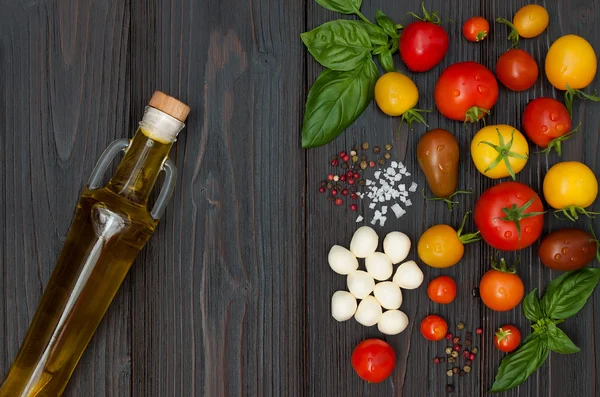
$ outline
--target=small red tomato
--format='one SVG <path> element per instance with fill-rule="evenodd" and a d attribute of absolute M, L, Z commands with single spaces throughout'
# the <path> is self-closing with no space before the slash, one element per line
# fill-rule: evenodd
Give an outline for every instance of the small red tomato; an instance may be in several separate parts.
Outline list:
<path fill-rule="evenodd" d="M 422 334 L 427 340 L 434 341 L 438 341 L 442 339 L 446 336 L 448 329 L 447 323 L 444 319 L 439 316 L 435 315 L 430 315 L 425 317 L 421 323 L 420 328 Z"/>
<path fill-rule="evenodd" d="M 427 21 L 417 21 L 409 24 L 404 28 L 400 37 L 399 48 L 401 58 L 408 68 L 414 72 L 421 72 L 428 71 L 441 62 L 447 52 L 449 43 L 449 37 L 446 31 L 440 25 Z"/>
<path fill-rule="evenodd" d="M 523 91 L 528 89 L 533 86 L 538 76 L 538 65 L 531 55 L 526 51 L 519 49 L 511 49 L 501 55 L 496 64 L 496 74 L 498 79 L 509 89 L 515 91 Z"/>
<path fill-rule="evenodd" d="M 480 297 L 485 305 L 492 310 L 500 312 L 511 310 L 521 302 L 524 294 L 524 284 L 518 275 L 511 269 L 507 269 L 505 264 L 502 260 L 501 267 L 492 269 L 486 272 L 480 281 L 479 288 Z"/>
<path fill-rule="evenodd" d="M 447 304 L 451 303 L 455 299 L 456 295 L 456 284 L 452 278 L 448 276 L 441 276 L 432 280 L 429 284 L 427 290 L 429 298 L 436 303 Z"/>
<path fill-rule="evenodd" d="M 379 339 L 373 338 L 364 341 L 356 346 L 352 354 L 351 360 L 353 368 L 360 378 L 366 381 L 374 383 L 380 383 L 391 375 L 395 366 L 396 358 L 393 348 L 387 343 Z"/>
<path fill-rule="evenodd" d="M 519 330 L 515 326 L 511 325 L 506 325 L 499 328 L 494 337 L 494 345 L 501 351 L 506 352 L 510 352 L 515 350 L 519 345 L 521 341 L 521 335 Z"/>
<path fill-rule="evenodd" d="M 488 22 L 485 18 L 478 16 L 469 19 L 464 23 L 463 28 L 463 34 L 465 38 L 469 41 L 474 42 L 478 42 L 486 38 L 490 29 L 490 26 Z"/>
<path fill-rule="evenodd" d="M 552 98 L 542 97 L 537 98 L 530 102 L 525 108 L 522 119 L 523 129 L 528 138 L 537 145 L 542 148 L 555 147 L 557 152 L 561 154 L 561 143 L 568 137 L 561 138 L 570 131 L 572 120 L 567 108 L 560 102 Z"/>

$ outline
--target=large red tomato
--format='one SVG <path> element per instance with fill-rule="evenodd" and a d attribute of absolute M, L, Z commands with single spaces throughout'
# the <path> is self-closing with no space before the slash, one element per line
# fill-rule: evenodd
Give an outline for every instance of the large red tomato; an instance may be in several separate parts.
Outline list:
<path fill-rule="evenodd" d="M 399 48 L 401 58 L 408 68 L 414 72 L 421 72 L 428 71 L 441 62 L 447 52 L 449 43 L 449 38 L 444 28 L 435 23 L 424 21 L 416 21 L 408 25 L 404 28 L 400 37 Z"/>
<path fill-rule="evenodd" d="M 560 102 L 552 98 L 543 97 L 532 100 L 525 108 L 522 119 L 523 129 L 528 138 L 541 148 L 555 148 L 559 155 L 561 154 L 562 142 L 569 138 L 565 135 L 570 131 L 572 122 L 571 117 L 566 107 Z"/>
<path fill-rule="evenodd" d="M 538 65 L 531 55 L 526 51 L 519 49 L 511 49 L 501 55 L 498 60 L 496 66 L 496 74 L 501 83 L 509 89 L 515 91 L 523 91 L 528 89 L 533 86 L 538 77 Z"/>
<path fill-rule="evenodd" d="M 498 98 L 498 84 L 492 72 L 484 66 L 475 62 L 460 62 L 447 67 L 438 80 L 434 92 L 434 97 L 436 105 L 441 114 L 451 119 L 468 122 L 476 122 L 487 114 L 493 108 Z"/>
<path fill-rule="evenodd" d="M 364 380 L 374 383 L 378 383 L 388 378 L 393 371 L 396 361 L 395 353 L 392 347 L 387 343 L 380 339 L 372 338 L 364 341 L 357 345 L 353 351 L 351 359 L 352 365 L 357 374 Z"/>
<path fill-rule="evenodd" d="M 484 241 L 496 249 L 507 251 L 512 251 L 526 248 L 535 242 L 541 234 L 544 222 L 543 211 L 543 205 L 539 197 L 533 189 L 519 182 L 504 182 L 487 189 L 480 197 L 476 204 L 474 212 L 474 219 Z"/>

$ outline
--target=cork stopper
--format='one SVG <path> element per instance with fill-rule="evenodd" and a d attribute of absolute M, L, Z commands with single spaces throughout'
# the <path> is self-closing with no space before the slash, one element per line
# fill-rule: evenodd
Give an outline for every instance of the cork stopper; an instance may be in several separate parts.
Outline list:
<path fill-rule="evenodd" d="M 151 99 L 150 98 L 149 106 L 157 109 L 173 117 L 182 122 L 185 121 L 190 111 L 190 107 L 175 98 L 168 95 L 160 91 L 155 91 Z"/>

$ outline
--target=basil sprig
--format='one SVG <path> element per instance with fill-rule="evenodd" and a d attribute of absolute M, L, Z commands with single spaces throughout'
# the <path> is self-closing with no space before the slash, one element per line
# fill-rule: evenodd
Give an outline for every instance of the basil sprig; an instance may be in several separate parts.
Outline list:
<path fill-rule="evenodd" d="M 398 49 L 398 29 L 402 27 L 396 24 L 382 12 L 378 10 L 376 15 L 377 25 L 371 22 L 359 11 L 363 0 L 315 0 L 323 7 L 339 13 L 356 15 L 362 20 L 337 20 L 326 23 L 310 31 L 301 34 L 301 38 L 308 50 L 319 63 L 326 68 L 318 77 L 309 92 L 306 104 L 302 132 L 302 148 L 310 148 L 324 145 L 338 136 L 361 115 L 373 98 L 375 84 L 380 74 L 372 58 L 377 57 L 382 68 L 387 72 L 396 71 L 392 56 Z"/>
<path fill-rule="evenodd" d="M 528 294 L 523 301 L 524 316 L 533 322 L 533 331 L 519 349 L 505 357 L 502 361 L 490 392 L 498 392 L 507 390 L 521 384 L 541 366 L 546 360 L 550 351 L 562 354 L 578 353 L 580 350 L 571 340 L 557 325 L 581 310 L 594 290 L 600 280 L 600 269 L 594 268 L 586 268 L 565 273 L 550 283 L 542 299 L 538 299 L 537 288 Z"/>

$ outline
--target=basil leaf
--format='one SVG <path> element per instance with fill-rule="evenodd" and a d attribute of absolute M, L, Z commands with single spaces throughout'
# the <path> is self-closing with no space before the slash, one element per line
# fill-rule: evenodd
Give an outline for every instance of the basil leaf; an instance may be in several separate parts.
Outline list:
<path fill-rule="evenodd" d="M 363 25 L 363 27 L 368 33 L 373 47 L 382 46 L 386 46 L 387 49 L 389 37 L 382 28 L 376 25 L 363 22 L 358 22 Z"/>
<path fill-rule="evenodd" d="M 600 269 L 596 268 L 584 268 L 579 270 L 568 272 L 562 275 L 550 283 L 542 301 L 543 308 L 547 316 L 555 320 L 559 320 L 568 318 L 574 315 L 581 310 L 594 290 L 600 280 Z"/>
<path fill-rule="evenodd" d="M 498 392 L 507 390 L 521 384 L 543 364 L 548 357 L 549 351 L 544 339 L 539 335 L 530 335 L 520 348 L 514 352 L 506 356 L 502 361 L 492 387 L 488 392 Z"/>
<path fill-rule="evenodd" d="M 537 289 L 535 289 L 525 297 L 523 301 L 523 308 L 524 314 L 526 318 L 532 321 L 538 321 L 544 317 L 540 304 L 539 297 L 538 299 Z"/>
<path fill-rule="evenodd" d="M 372 59 L 368 59 L 358 68 L 351 71 L 333 71 L 329 69 L 322 72 L 313 85 L 308 95 L 305 112 L 302 131 L 302 148 L 316 147 L 327 143 L 335 138 L 356 120 L 372 100 L 376 81 L 378 77 L 378 70 Z"/>
<path fill-rule="evenodd" d="M 317 3 L 323 7 L 332 11 L 344 14 L 352 14 L 357 13 L 360 9 L 363 0 L 316 0 Z"/>
<path fill-rule="evenodd" d="M 380 54 L 379 55 L 379 61 L 383 69 L 387 72 L 395 72 L 396 70 L 392 56 L 392 55 L 391 51 L 387 50 L 386 51 Z"/>
<path fill-rule="evenodd" d="M 555 325 L 556 324 L 551 323 L 548 327 L 546 334 L 548 348 L 553 351 L 557 353 L 564 354 L 570 354 L 580 352 L 580 350 L 564 332 Z"/>
<path fill-rule="evenodd" d="M 352 70 L 362 65 L 366 58 L 370 57 L 370 53 L 372 49 L 371 41 L 368 33 L 360 22 L 349 20 L 338 20 L 326 23 L 310 31 L 301 34 L 301 38 L 309 51 L 318 62 L 325 67 L 334 70 L 345 71 Z"/>
<path fill-rule="evenodd" d="M 383 29 L 386 34 L 392 38 L 398 39 L 399 35 L 397 30 L 396 25 L 386 14 L 379 10 L 376 10 L 376 20 L 379 26 Z"/>

